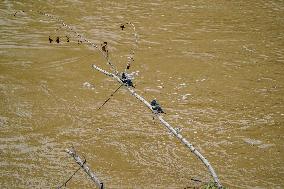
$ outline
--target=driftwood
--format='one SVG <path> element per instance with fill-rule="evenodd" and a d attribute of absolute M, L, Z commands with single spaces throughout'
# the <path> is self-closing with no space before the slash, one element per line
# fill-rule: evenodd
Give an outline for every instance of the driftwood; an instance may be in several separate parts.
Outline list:
<path fill-rule="evenodd" d="M 207 168 L 214 180 L 214 181 L 218 187 L 218 188 L 222 188 L 222 186 L 220 182 L 216 173 L 211 165 L 207 159 L 189 142 L 180 134 L 167 122 L 163 119 L 161 115 L 157 114 L 155 114 L 149 102 L 148 102 L 141 96 L 137 94 L 135 90 L 125 85 L 125 86 L 130 93 L 136 98 L 146 105 L 154 114 L 165 127 L 188 148 L 189 148 L 191 152 L 197 156 Z M 108 76 L 113 78 L 118 82 L 121 84 L 123 84 L 123 83 L 120 78 L 116 75 L 108 72 L 95 65 L 93 65 L 93 68 L 102 73 Z"/>
<path fill-rule="evenodd" d="M 103 189 L 104 187 L 103 183 L 98 179 L 98 178 L 92 171 L 85 163 L 85 160 L 83 160 L 76 154 L 75 150 L 71 149 L 66 149 L 65 151 L 71 156 L 75 159 L 76 163 L 79 164 L 82 169 L 88 174 L 91 179 L 96 185 L 99 189 Z"/>
<path fill-rule="evenodd" d="M 119 74 L 120 74 L 114 65 L 109 59 L 108 52 L 106 54 L 106 49 L 102 48 L 98 45 L 86 39 L 71 27 L 62 20 L 54 16 L 40 11 L 36 11 L 30 10 L 30 12 L 35 12 L 52 19 L 57 21 L 65 28 L 74 34 L 78 38 L 79 38 L 81 42 L 84 42 L 93 47 L 99 50 L 102 56 L 106 59 L 107 63 L 111 68 L 114 73 L 110 73 L 107 71 L 93 64 L 93 68 L 106 75 L 113 78 L 122 85 L 124 85 L 129 92 L 136 98 L 146 105 L 154 114 L 158 118 L 162 125 L 163 125 L 177 138 L 194 154 L 198 157 L 207 168 L 209 172 L 212 176 L 216 185 L 220 188 L 223 188 L 219 180 L 217 175 L 207 159 L 188 141 L 176 130 L 167 122 L 163 119 L 161 115 L 154 112 L 150 103 L 146 101 L 143 97 L 137 94 L 135 90 L 130 87 L 121 81 Z M 99 188 L 102 188 L 103 186 L 101 182 L 98 179 L 83 162 L 80 158 L 74 151 L 66 150 L 68 154 L 70 154 L 92 179 L 96 183 Z M 134 61 L 134 54 L 138 43 L 138 39 L 134 24 L 128 21 L 127 25 L 131 25 L 134 32 L 135 42 L 135 46 L 131 51 L 128 57 L 127 68 L 128 70 L 131 62 Z M 14 14 L 15 15 L 20 12 L 24 13 L 26 11 L 19 11 Z M 123 30 L 125 26 L 121 24 L 121 29 Z"/>

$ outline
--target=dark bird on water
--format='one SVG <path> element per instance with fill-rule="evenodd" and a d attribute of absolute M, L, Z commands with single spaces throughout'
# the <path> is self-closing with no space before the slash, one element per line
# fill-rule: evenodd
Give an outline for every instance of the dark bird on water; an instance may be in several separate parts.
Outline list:
<path fill-rule="evenodd" d="M 57 43 L 61 42 L 60 41 L 59 37 L 57 37 L 56 40 Z"/>
<path fill-rule="evenodd" d="M 157 114 L 158 113 L 162 113 L 166 114 L 162 109 L 157 101 L 155 100 L 156 99 L 152 100 L 150 104 L 151 104 L 152 108 L 152 110 L 155 111 L 153 112 Z"/>
<path fill-rule="evenodd" d="M 128 62 L 126 69 L 130 69 L 130 64 Z"/>
<path fill-rule="evenodd" d="M 52 43 L 53 39 L 51 39 L 50 35 L 49 37 L 49 42 Z"/>
<path fill-rule="evenodd" d="M 123 31 L 124 27 L 125 29 L 125 25 L 121 24 L 120 27 Z"/>

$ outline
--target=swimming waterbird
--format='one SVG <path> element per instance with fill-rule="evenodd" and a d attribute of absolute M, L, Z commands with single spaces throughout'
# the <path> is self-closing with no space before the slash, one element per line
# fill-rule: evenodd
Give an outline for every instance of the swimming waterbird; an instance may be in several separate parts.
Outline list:
<path fill-rule="evenodd" d="M 58 36 L 56 39 L 57 44 L 58 43 L 60 42 L 60 38 Z"/>
<path fill-rule="evenodd" d="M 125 29 L 125 25 L 121 24 L 120 27 L 123 31 L 124 27 Z"/>
<path fill-rule="evenodd" d="M 52 43 L 53 39 L 51 39 L 50 35 L 49 37 L 49 42 Z"/>

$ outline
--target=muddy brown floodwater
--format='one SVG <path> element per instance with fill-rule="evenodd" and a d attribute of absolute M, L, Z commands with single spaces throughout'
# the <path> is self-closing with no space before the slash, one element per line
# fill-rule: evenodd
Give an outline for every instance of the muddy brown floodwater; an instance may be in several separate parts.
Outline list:
<path fill-rule="evenodd" d="M 58 16 L 89 40 L 99 44 L 107 41 L 110 58 L 121 71 L 125 68 L 128 53 L 133 44 L 133 37 L 130 27 L 121 30 L 120 24 L 130 21 L 134 23 L 139 37 L 139 45 L 130 71 L 140 71 L 134 80 L 137 91 L 149 101 L 156 98 L 167 113 L 164 117 L 170 124 L 181 129 L 181 133 L 201 151 L 208 159 L 216 171 L 222 184 L 230 188 L 284 188 L 284 138 L 284 2 L 280 0 L 220 1 L 205 0 L 195 1 L 188 0 L 158 1 L 70 1 L 34 1 L 24 2 L 1 0 L 0 5 L 0 183 L 0 188 L 53 188 L 62 184 L 79 166 L 63 150 L 73 145 L 79 154 L 87 158 L 87 163 L 105 184 L 106 188 L 184 188 L 201 184 L 190 179 L 196 179 L 206 182 L 211 180 L 209 173 L 197 158 L 168 132 L 158 121 L 152 119 L 152 115 L 146 107 L 134 98 L 124 89 L 120 89 L 100 111 L 96 110 L 112 92 L 118 87 L 117 83 L 91 68 L 92 63 L 109 70 L 106 62 L 98 51 L 84 44 L 78 44 L 78 39 L 71 37 L 69 44 L 64 36 L 70 34 L 57 23 L 41 15 L 30 13 L 13 15 L 16 10 L 40 10 Z M 91 188 L 95 186 L 81 169 L 68 184 L 68 188 Z M 49 36 L 54 40 L 51 44 L 48 40 Z M 54 42 L 59 35 L 60 43 Z"/>

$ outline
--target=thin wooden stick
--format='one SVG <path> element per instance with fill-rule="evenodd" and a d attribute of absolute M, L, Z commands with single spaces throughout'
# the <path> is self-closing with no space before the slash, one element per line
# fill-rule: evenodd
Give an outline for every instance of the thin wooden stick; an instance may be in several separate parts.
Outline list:
<path fill-rule="evenodd" d="M 126 73 L 128 69 L 130 69 L 132 61 L 133 63 L 134 61 L 135 52 L 138 46 L 138 35 L 136 31 L 135 25 L 131 22 L 126 22 L 125 25 L 130 25 L 133 31 L 134 38 L 134 42 L 133 46 L 130 51 L 129 55 L 127 57 L 127 64 L 125 70 Z M 123 31 L 123 28 L 125 28 L 124 24 L 121 27 Z"/>
<path fill-rule="evenodd" d="M 60 186 L 56 189 L 61 189 L 64 185 L 66 187 L 67 184 L 73 177 L 80 169 L 80 166 L 66 181 Z"/>
<path fill-rule="evenodd" d="M 212 177 L 213 177 L 214 181 L 218 187 L 218 188 L 222 188 L 222 186 L 220 182 L 216 173 L 213 168 L 209 162 L 196 148 L 179 133 L 167 122 L 163 119 L 161 115 L 157 114 L 155 114 L 161 123 L 178 139 L 196 156 L 197 156 L 207 168 Z M 154 113 L 153 109 L 149 102 L 148 102 L 141 96 L 137 94 L 135 90 L 131 88 L 126 86 L 126 87 L 128 90 L 132 95 L 143 103 Z M 93 65 L 93 68 L 99 71 L 108 76 L 113 78 L 119 82 L 119 83 L 123 83 L 122 82 L 119 77 L 114 74 L 108 72 L 100 68 L 95 65 Z"/>
<path fill-rule="evenodd" d="M 89 176 L 99 189 L 103 189 L 104 187 L 103 183 L 98 179 L 98 178 L 92 171 L 85 163 L 85 161 L 84 161 L 78 156 L 74 150 L 75 149 L 66 149 L 65 151 L 72 157 L 75 159 L 76 163 L 80 165 L 80 166 Z"/>
<path fill-rule="evenodd" d="M 124 85 L 122 83 L 110 96 L 107 100 L 103 101 L 105 102 L 97 109 L 99 110 L 105 105 L 116 92 Z"/>

